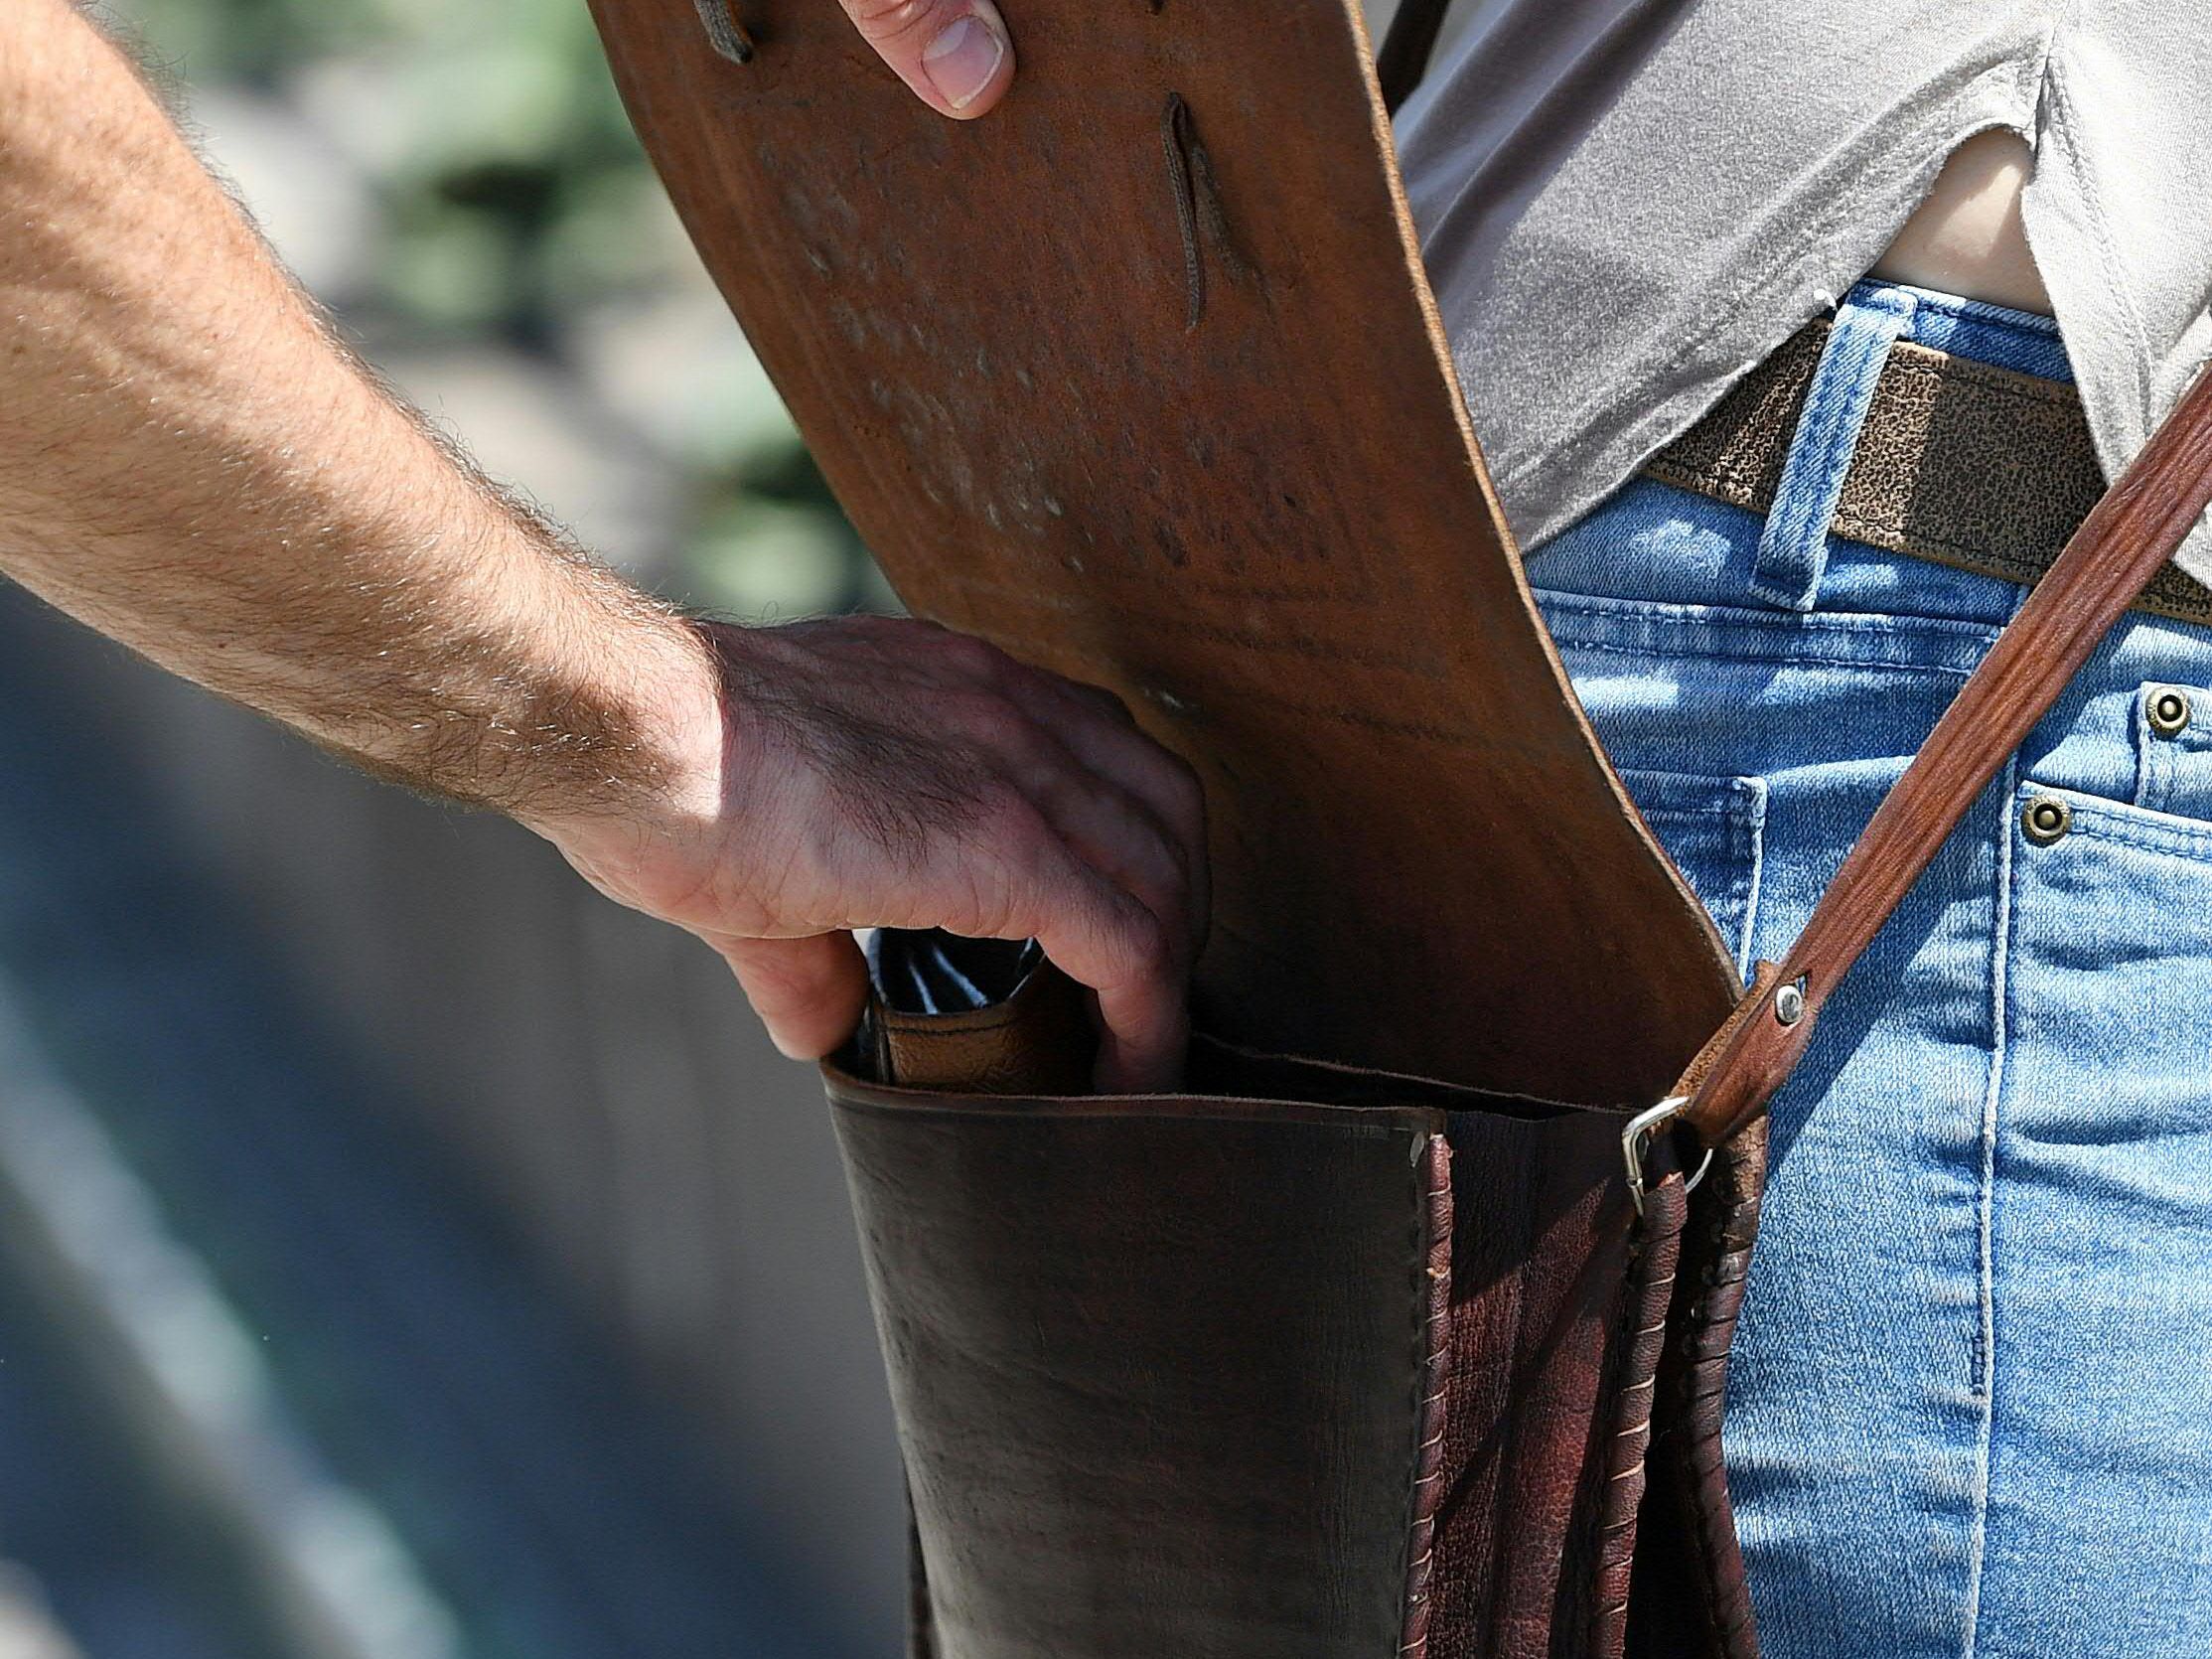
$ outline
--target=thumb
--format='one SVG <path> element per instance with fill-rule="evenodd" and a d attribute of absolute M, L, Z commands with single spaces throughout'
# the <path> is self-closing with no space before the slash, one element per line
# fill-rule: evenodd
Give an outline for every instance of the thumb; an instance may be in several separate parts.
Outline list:
<path fill-rule="evenodd" d="M 850 933 L 837 932 L 797 939 L 723 939 L 715 941 L 780 1052 L 794 1059 L 816 1059 L 832 1051 L 851 1036 L 859 1021 L 867 997 L 867 967 Z"/>
<path fill-rule="evenodd" d="M 1013 75 L 1013 55 L 1004 22 L 991 0 L 840 0 L 862 36 L 910 88 L 940 112 L 962 120 L 980 115 L 998 103 Z"/>

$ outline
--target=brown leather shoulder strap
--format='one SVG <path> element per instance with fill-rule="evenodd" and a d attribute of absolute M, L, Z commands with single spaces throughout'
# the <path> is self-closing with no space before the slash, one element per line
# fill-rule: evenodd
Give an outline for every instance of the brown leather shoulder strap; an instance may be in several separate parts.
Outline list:
<path fill-rule="evenodd" d="M 1387 111 L 1395 113 L 1423 77 L 1451 0 L 1401 0 L 1386 31 L 1384 41 L 1376 56 L 1376 70 Z"/>
<path fill-rule="evenodd" d="M 2212 500 L 2212 370 L 2207 370 L 2088 518 L 1951 705 L 1876 813 L 1821 900 L 1765 997 L 1762 1013 L 1742 1023 L 1697 1090 L 1684 1118 L 1707 1145 L 1718 1142 L 1764 1109 L 1805 1050 L 1823 1004 L 1997 770 L 2049 707 L 2121 615 L 2157 573 Z"/>

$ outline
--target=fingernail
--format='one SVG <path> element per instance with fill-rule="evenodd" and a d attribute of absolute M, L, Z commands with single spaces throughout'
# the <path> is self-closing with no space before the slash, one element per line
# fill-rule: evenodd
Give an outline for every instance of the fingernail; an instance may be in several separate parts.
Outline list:
<path fill-rule="evenodd" d="M 932 84 L 954 110 L 965 109 L 992 81 L 1006 54 L 1006 43 L 997 30 L 979 16 L 969 12 L 942 31 L 925 49 L 922 56 L 923 71 Z"/>

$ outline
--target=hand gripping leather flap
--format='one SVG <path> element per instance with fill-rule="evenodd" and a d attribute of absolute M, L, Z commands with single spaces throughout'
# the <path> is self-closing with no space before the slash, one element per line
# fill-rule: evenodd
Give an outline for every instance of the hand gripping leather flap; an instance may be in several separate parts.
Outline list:
<path fill-rule="evenodd" d="M 1203 776 L 1211 818 L 1215 923 L 1193 987 L 1198 1025 L 1226 1040 L 1556 1101 L 1641 1106 L 1659 1098 L 1728 1011 L 1737 987 L 1711 928 L 1635 817 L 1580 716 L 1534 609 L 1464 417 L 1407 222 L 1359 15 L 1339 0 L 1008 0 L 1020 72 L 998 110 L 961 124 L 929 111 L 876 61 L 832 0 L 593 0 L 620 87 L 680 214 L 852 520 L 911 609 L 1118 694 Z"/>

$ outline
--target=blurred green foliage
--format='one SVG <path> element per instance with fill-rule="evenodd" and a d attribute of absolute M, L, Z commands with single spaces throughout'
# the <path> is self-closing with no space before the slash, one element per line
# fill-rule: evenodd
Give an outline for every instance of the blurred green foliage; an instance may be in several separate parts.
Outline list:
<path fill-rule="evenodd" d="M 489 341 L 554 361 L 589 356 L 589 335 L 610 313 L 699 297 L 695 262 L 619 103 L 585 0 L 115 0 L 151 62 L 193 87 L 236 85 L 303 107 L 375 193 L 380 224 L 353 312 L 375 335 L 458 347 Z M 650 439 L 671 453 L 688 506 L 666 577 L 691 601 L 746 617 L 784 616 L 894 603 L 800 444 L 764 377 L 753 371 L 648 388 L 660 406 Z"/>
<path fill-rule="evenodd" d="M 323 69 L 321 101 L 347 129 L 334 136 L 369 170 L 391 217 L 378 270 L 381 297 L 426 323 L 539 339 L 558 313 L 660 278 L 667 239 L 658 233 L 658 190 L 612 87 L 588 11 L 576 0 L 131 0 L 150 53 L 192 83 L 237 83 L 284 95 L 305 72 Z"/>

